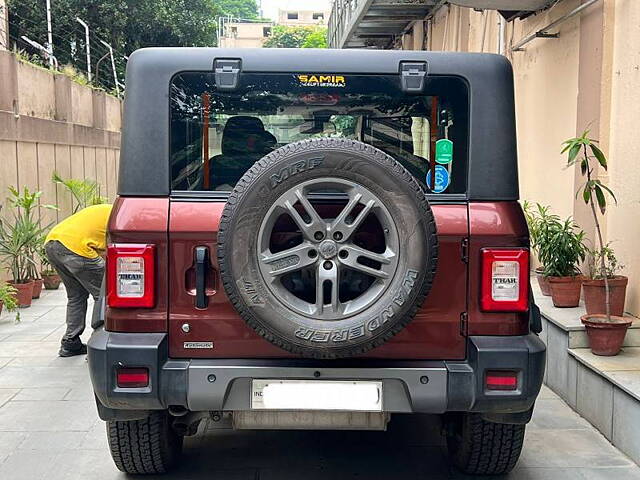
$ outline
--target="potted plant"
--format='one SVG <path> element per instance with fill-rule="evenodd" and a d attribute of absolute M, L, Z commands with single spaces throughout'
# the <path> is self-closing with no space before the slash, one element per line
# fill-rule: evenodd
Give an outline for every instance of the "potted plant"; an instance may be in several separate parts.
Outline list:
<path fill-rule="evenodd" d="M 8 312 L 14 311 L 17 307 L 17 297 L 16 299 L 17 292 L 16 288 L 10 285 L 6 284 L 0 284 L 0 315 L 2 312 L 3 308 L 7 308 Z"/>
<path fill-rule="evenodd" d="M 43 234 L 43 230 L 33 214 L 38 205 L 41 192 L 30 192 L 26 186 L 22 193 L 10 186 L 10 194 L 9 203 L 13 209 L 11 217 L 5 218 L 0 217 L 0 258 L 5 267 L 10 272 L 12 278 L 9 282 L 17 289 L 18 306 L 22 308 L 30 307 L 33 295 L 34 283 L 33 277 L 36 264 L 36 257 L 35 253 L 38 247 L 38 243 Z M 45 206 L 49 208 L 56 208 L 51 206 Z"/>
<path fill-rule="evenodd" d="M 583 291 L 585 306 L 587 314 L 594 314 L 606 312 L 606 300 L 605 277 L 609 286 L 610 298 L 610 314 L 616 316 L 623 316 L 626 296 L 626 290 L 628 283 L 628 277 L 618 274 L 623 268 L 615 256 L 615 254 L 609 243 L 602 250 L 595 248 L 588 251 L 587 261 L 588 269 L 588 275 L 583 281 Z M 601 274 L 602 257 L 604 254 L 604 260 L 605 276 Z"/>
<path fill-rule="evenodd" d="M 554 306 L 562 308 L 571 307 L 577 307 L 579 304 L 582 280 L 581 272 L 579 268 L 580 263 L 585 260 L 586 252 L 584 244 L 584 232 L 580 230 L 571 217 L 565 220 L 549 223 L 544 242 L 540 243 L 538 248 L 540 259 L 544 267 L 543 275 L 548 278 L 551 295 Z"/>
<path fill-rule="evenodd" d="M 16 310 L 18 306 L 17 296 L 17 292 L 16 288 L 11 285 L 7 284 L 0 284 L 0 315 L 5 307 L 7 311 L 12 312 Z M 15 321 L 16 323 L 20 322 L 20 311 L 16 312 Z"/>
<path fill-rule="evenodd" d="M 565 141 L 562 153 L 568 152 L 567 166 L 571 166 L 579 161 L 581 174 L 585 178 L 585 182 L 578 192 L 589 206 L 595 223 L 597 245 L 596 268 L 604 290 L 604 311 L 583 315 L 581 319 L 586 328 L 592 352 L 597 355 L 609 356 L 618 354 L 622 346 L 627 330 L 632 323 L 632 319 L 618 315 L 614 315 L 612 311 L 612 277 L 615 272 L 608 271 L 607 264 L 611 265 L 608 255 L 608 245 L 604 243 L 598 215 L 596 208 L 596 202 L 601 214 L 605 215 L 607 204 L 606 196 L 609 195 L 616 202 L 615 196 L 611 189 L 594 176 L 594 171 L 597 164 L 606 171 L 609 164 L 604 154 L 597 145 L 596 141 L 590 138 L 588 129 L 581 136 Z M 589 285 L 597 289 L 599 285 Z"/>
<path fill-rule="evenodd" d="M 550 207 L 536 203 L 535 211 L 529 202 L 525 200 L 523 208 L 526 220 L 529 228 L 531 243 L 531 247 L 541 264 L 540 253 L 540 245 L 546 244 L 546 238 L 551 231 L 560 223 L 559 217 L 549 213 Z M 542 264 L 534 270 L 542 294 L 546 296 L 550 296 L 551 292 L 548 280 L 544 273 L 544 265 Z"/>
<path fill-rule="evenodd" d="M 43 285 L 46 290 L 57 290 L 61 283 L 61 278 L 56 271 L 52 267 L 47 257 L 46 253 L 44 249 L 44 245 L 43 243 L 40 249 L 39 254 L 41 265 L 41 276 L 43 280 Z"/>

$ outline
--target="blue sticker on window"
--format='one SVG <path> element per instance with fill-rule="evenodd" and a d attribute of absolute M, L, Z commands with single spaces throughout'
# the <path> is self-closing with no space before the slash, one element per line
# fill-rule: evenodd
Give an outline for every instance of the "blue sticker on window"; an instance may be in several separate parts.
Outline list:
<path fill-rule="evenodd" d="M 433 193 L 442 193 L 449 187 L 450 183 L 450 175 L 448 169 L 441 165 L 436 165 L 435 170 L 435 186 L 433 189 Z M 426 183 L 429 188 L 431 188 L 431 170 L 428 170 L 426 178 Z"/>

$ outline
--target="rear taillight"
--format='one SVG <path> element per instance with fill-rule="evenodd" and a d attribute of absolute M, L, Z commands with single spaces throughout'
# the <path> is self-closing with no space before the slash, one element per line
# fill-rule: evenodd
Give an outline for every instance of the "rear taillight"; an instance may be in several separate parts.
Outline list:
<path fill-rule="evenodd" d="M 481 297 L 480 306 L 483 311 L 500 311 L 519 312 L 528 310 L 529 255 L 529 251 L 525 249 L 498 249 L 486 248 L 481 251 L 482 265 Z"/>
<path fill-rule="evenodd" d="M 116 376 L 117 386 L 120 388 L 141 388 L 149 386 L 149 372 L 147 368 L 119 368 L 116 372 Z"/>
<path fill-rule="evenodd" d="M 143 244 L 110 244 L 107 251 L 107 304 L 112 307 L 151 308 L 155 303 L 155 245 Z"/>
<path fill-rule="evenodd" d="M 518 389 L 518 373 L 514 371 L 487 371 L 485 377 L 485 384 L 486 390 L 495 391 L 513 391 Z"/>

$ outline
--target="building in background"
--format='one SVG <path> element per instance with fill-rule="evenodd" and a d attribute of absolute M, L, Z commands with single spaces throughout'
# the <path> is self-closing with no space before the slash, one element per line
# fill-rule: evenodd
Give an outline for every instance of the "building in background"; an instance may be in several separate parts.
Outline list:
<path fill-rule="evenodd" d="M 330 12 L 326 10 L 304 10 L 278 9 L 278 15 L 277 24 L 289 26 L 306 26 L 325 25 L 329 17 Z"/>
<path fill-rule="evenodd" d="M 219 39 L 219 46 L 225 48 L 261 48 L 271 33 L 273 22 L 247 21 L 228 19 L 224 18 L 220 23 L 223 34 Z"/>
<path fill-rule="evenodd" d="M 223 33 L 219 40 L 219 46 L 226 48 L 261 48 L 270 35 L 273 24 L 288 26 L 309 26 L 326 25 L 330 12 L 322 9 L 314 10 L 284 9 L 278 9 L 278 15 L 277 22 L 265 21 L 256 21 L 221 17 L 219 20 L 219 30 Z"/>

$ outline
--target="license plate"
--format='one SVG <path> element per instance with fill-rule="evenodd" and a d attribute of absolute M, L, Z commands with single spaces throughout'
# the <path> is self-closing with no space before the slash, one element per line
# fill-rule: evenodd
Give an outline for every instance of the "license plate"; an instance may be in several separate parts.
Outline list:
<path fill-rule="evenodd" d="M 277 380 L 255 379 L 252 382 L 251 409 L 274 410 L 322 410 L 345 411 L 382 411 L 382 381 L 337 381 Z"/>

